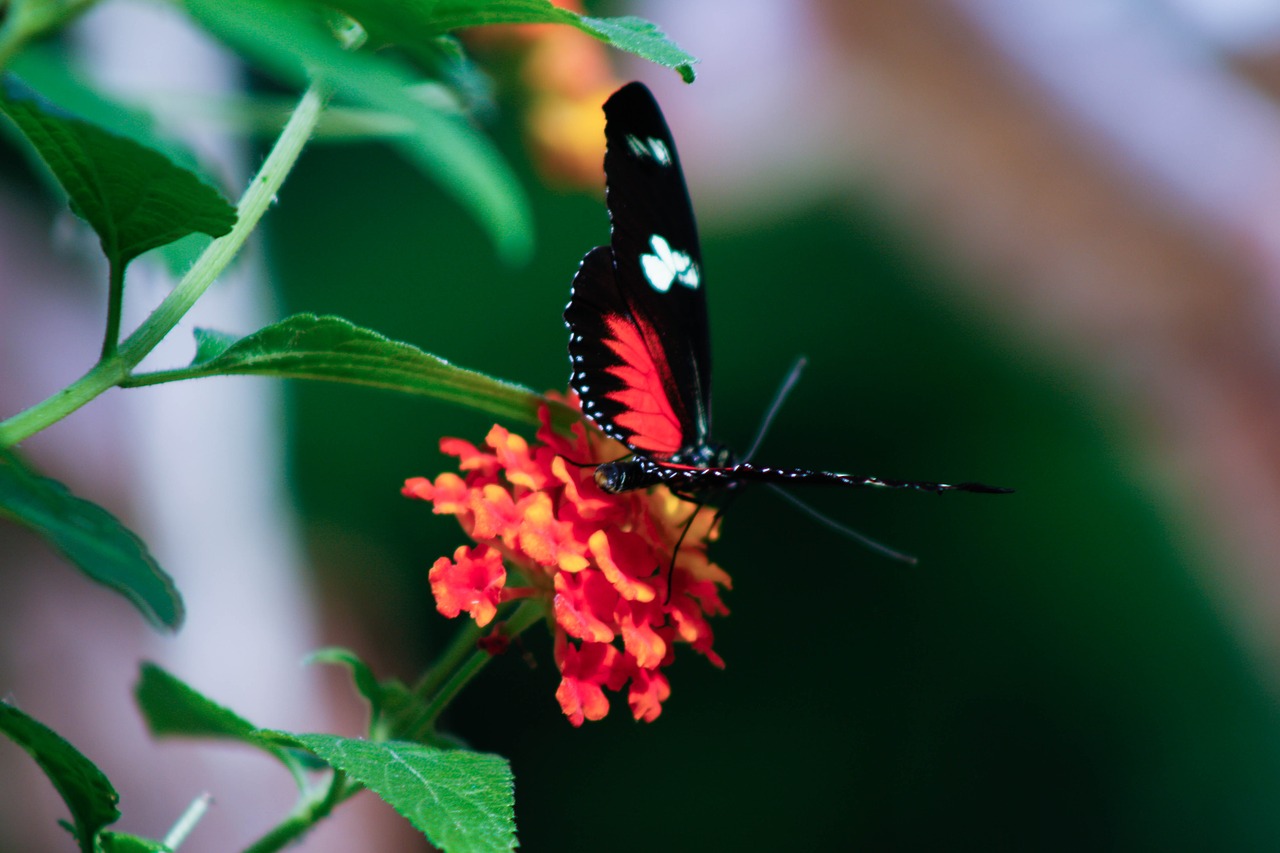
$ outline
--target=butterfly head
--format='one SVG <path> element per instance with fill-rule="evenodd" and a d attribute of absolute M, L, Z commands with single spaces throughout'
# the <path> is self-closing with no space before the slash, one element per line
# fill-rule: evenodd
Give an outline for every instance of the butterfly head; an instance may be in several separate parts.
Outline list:
<path fill-rule="evenodd" d="M 633 458 L 600 464 L 595 468 L 594 481 L 601 490 L 611 495 L 652 485 L 659 481 L 661 475 L 643 464 L 646 460 Z"/>

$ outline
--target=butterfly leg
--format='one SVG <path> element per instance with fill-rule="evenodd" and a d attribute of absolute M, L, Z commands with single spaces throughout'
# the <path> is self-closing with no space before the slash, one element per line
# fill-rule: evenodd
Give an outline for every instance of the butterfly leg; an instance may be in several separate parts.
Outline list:
<path fill-rule="evenodd" d="M 705 496 L 673 490 L 673 495 L 696 506 L 684 526 L 673 550 L 672 556 L 667 573 L 667 590 L 663 606 L 669 605 L 671 599 L 674 576 L 674 569 L 679 550 L 688 532 L 701 509 L 711 503 Z M 709 529 L 713 529 L 725 512 L 734 497 L 738 493 L 739 489 L 727 489 L 718 493 L 717 497 L 723 496 L 723 500 L 716 500 L 717 508 Z"/>

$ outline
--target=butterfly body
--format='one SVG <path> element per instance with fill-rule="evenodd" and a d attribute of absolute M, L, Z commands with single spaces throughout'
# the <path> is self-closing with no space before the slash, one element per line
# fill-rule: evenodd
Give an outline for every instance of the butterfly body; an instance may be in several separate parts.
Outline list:
<path fill-rule="evenodd" d="M 738 460 L 731 451 L 711 441 L 710 377 L 711 364 L 704 278 L 696 225 L 675 144 L 656 101 L 642 84 L 632 82 L 615 92 L 605 104 L 607 203 L 611 224 L 611 244 L 592 249 L 581 262 L 564 315 L 570 334 L 571 386 L 578 395 L 585 415 L 609 436 L 625 444 L 632 456 L 597 466 L 594 480 L 604 490 L 613 493 L 663 484 L 679 496 L 700 499 L 701 495 L 731 490 L 748 481 L 994 493 L 1010 491 L 977 483 L 949 484 L 895 480 L 830 472 L 764 466 Z"/>

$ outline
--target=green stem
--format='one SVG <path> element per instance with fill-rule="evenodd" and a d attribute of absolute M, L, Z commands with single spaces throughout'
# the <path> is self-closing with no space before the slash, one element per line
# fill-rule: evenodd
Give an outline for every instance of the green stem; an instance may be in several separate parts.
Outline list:
<path fill-rule="evenodd" d="M 489 652 L 475 649 L 469 657 L 454 668 L 436 667 L 433 672 L 451 672 L 440 687 L 434 691 L 428 704 L 406 727 L 402 737 L 414 741 L 420 741 L 434 726 L 441 713 L 463 688 L 493 657 Z M 545 604 L 540 600 L 533 599 L 522 602 L 503 626 L 503 633 L 509 637 L 516 637 L 545 616 Z"/>
<path fill-rule="evenodd" d="M 238 219 L 231 232 L 211 243 L 179 283 L 133 334 L 128 337 L 114 354 L 101 360 L 80 379 L 43 401 L 0 423 L 0 447 L 12 446 L 63 418 L 110 388 L 120 384 L 177 324 L 235 257 L 269 206 L 318 122 L 325 98 L 318 85 L 314 83 L 305 93 L 260 170 L 246 190 L 238 207 Z"/>
<path fill-rule="evenodd" d="M 346 785 L 346 775 L 335 769 L 322 796 L 313 795 L 304 798 L 287 818 L 255 842 L 245 849 L 244 853 L 269 853 L 280 850 L 298 840 L 332 812 L 333 808 L 356 789 L 349 790 Z"/>
<path fill-rule="evenodd" d="M 100 360 L 106 360 L 115 353 L 119 340 L 124 284 L 124 275 L 125 265 L 114 262 L 110 264 L 109 281 L 108 312 L 106 326 Z"/>
<path fill-rule="evenodd" d="M 413 696 L 419 702 L 425 702 L 436 693 L 440 686 L 476 649 L 476 644 L 485 631 L 479 627 L 469 618 L 464 625 L 454 636 L 450 644 L 413 688 Z"/>

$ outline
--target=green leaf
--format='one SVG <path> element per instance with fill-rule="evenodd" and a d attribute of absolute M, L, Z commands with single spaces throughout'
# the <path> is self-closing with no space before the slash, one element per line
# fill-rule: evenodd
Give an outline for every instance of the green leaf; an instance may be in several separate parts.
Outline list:
<path fill-rule="evenodd" d="M 152 115 L 147 111 L 116 99 L 112 93 L 98 88 L 90 77 L 82 75 L 76 65 L 74 52 L 68 47 L 46 43 L 28 46 L 8 67 L 24 84 L 60 109 L 107 132 L 133 140 L 141 146 L 161 152 L 178 165 L 196 173 L 211 181 L 213 176 L 203 172 L 201 164 L 192 151 L 183 144 L 158 132 Z"/>
<path fill-rule="evenodd" d="M 314 6 L 285 0 L 184 0 L 184 6 L 200 25 L 274 75 L 301 86 L 314 76 L 322 79 L 340 99 L 407 118 L 413 132 L 393 143 L 409 160 L 430 175 L 475 216 L 505 258 L 515 263 L 526 260 L 532 248 L 532 228 L 527 202 L 516 177 L 489 140 L 456 115 L 414 97 L 414 87 L 423 81 L 389 56 L 345 50 L 318 22 Z"/>
<path fill-rule="evenodd" d="M 256 727 L 233 712 L 209 699 L 157 665 L 145 661 L 141 667 L 141 676 L 134 690 L 135 698 L 153 735 L 222 738 L 236 740 L 258 746 L 259 742 L 253 737 Z"/>
<path fill-rule="evenodd" d="M 184 617 L 182 601 L 170 577 L 161 569 L 142 541 L 102 507 L 72 495 L 61 483 L 40 476 L 26 467 L 14 452 L 0 448 L 0 517 L 6 517 L 35 531 L 91 579 L 123 595 L 156 627 L 177 630 Z"/>
<path fill-rule="evenodd" d="M 73 820 L 71 829 L 83 853 L 93 853 L 95 838 L 102 828 L 119 819 L 118 795 L 105 775 L 69 743 L 52 730 L 7 702 L 0 701 L 0 731 L 31 755 L 50 780 L 68 807 Z"/>
<path fill-rule="evenodd" d="M 370 667 L 353 652 L 342 648 L 325 648 L 312 653 L 306 658 L 306 663 L 323 663 L 340 665 L 348 669 L 357 692 L 367 701 L 370 707 L 370 733 L 382 731 L 381 722 L 385 716 L 404 710 L 413 701 L 410 692 L 401 682 L 394 680 L 380 682 Z"/>
<path fill-rule="evenodd" d="M 306 657 L 305 663 L 324 663 L 341 665 L 348 669 L 358 693 L 369 702 L 374 720 L 380 715 L 383 695 L 383 689 L 371 668 L 352 651 L 336 647 L 317 650 Z"/>
<path fill-rule="evenodd" d="M 340 317 L 299 314 L 250 334 L 206 361 L 199 358 L 189 368 L 136 376 L 122 384 L 136 386 L 180 379 L 220 375 L 259 375 L 303 379 L 324 379 L 398 391 L 463 404 L 501 418 L 537 423 L 537 408 L 548 401 L 528 389 L 450 364 L 445 360 L 406 343 L 395 341 L 367 328 L 359 327 Z M 552 405 L 554 422 L 563 426 L 574 421 L 577 416 L 564 405 Z M 209 353 L 216 349 L 208 332 L 200 345 Z"/>
<path fill-rule="evenodd" d="M 213 188 L 160 153 L 67 114 L 28 92 L 18 95 L 10 77 L 7 93 L 0 95 L 0 111 L 6 114 L 20 129 L 67 192 L 73 211 L 89 223 L 99 236 L 103 250 L 114 267 L 121 269 L 141 253 L 198 232 L 215 238 L 229 232 L 236 219 L 235 209 Z"/>
<path fill-rule="evenodd" d="M 197 348 L 193 361 L 193 365 L 208 362 L 223 354 L 237 339 L 235 335 L 204 328 L 198 327 L 193 330 Z"/>
<path fill-rule="evenodd" d="M 308 750 L 379 795 L 424 834 L 434 846 L 449 853 L 486 853 L 513 850 L 517 843 L 515 834 L 513 780 L 508 762 L 499 756 L 459 750 L 442 750 L 408 742 L 392 741 L 377 743 L 321 734 L 283 734 L 279 735 Z"/>
<path fill-rule="evenodd" d="M 21 80 L 45 98 L 71 114 L 106 131 L 132 140 L 142 146 L 162 153 L 177 165 L 198 175 L 206 182 L 217 186 L 216 175 L 205 168 L 190 149 L 180 142 L 158 132 L 153 115 L 132 103 L 122 102 L 78 73 L 71 50 L 47 43 L 27 46 L 8 66 Z M 175 278 L 180 277 L 209 243 L 211 237 L 198 232 L 159 247 L 157 254 Z M 200 111 L 214 97 L 203 95 L 195 99 L 188 93 L 183 95 L 151 96 L 147 102 L 160 101 L 157 111 L 171 117 L 185 118 L 193 111 Z M 271 129 L 272 138 L 278 133 L 288 112 L 286 108 L 278 108 Z M 52 185 L 58 182 L 46 169 L 41 169 Z"/>
<path fill-rule="evenodd" d="M 0 58 L 0 68 L 7 64 L 3 61 L 21 46 L 55 28 L 63 27 L 93 4 L 94 0 L 9 0 L 8 4 L 0 2 L 0 21 L 3 25 L 3 37 L 4 56 Z"/>
<path fill-rule="evenodd" d="M 417 47 L 429 44 L 437 36 L 456 29 L 497 24 L 562 24 L 572 26 L 616 48 L 677 71 L 686 82 L 694 82 L 693 65 L 699 60 L 678 47 L 653 23 L 637 17 L 595 18 L 581 15 L 555 5 L 549 0 L 341 0 L 323 1 L 355 18 L 368 31 L 373 44 L 396 44 Z"/>
<path fill-rule="evenodd" d="M 127 834 L 108 832 L 103 832 L 99 839 L 102 853 L 172 853 L 171 849 L 162 842 Z"/>
<path fill-rule="evenodd" d="M 633 54 L 662 66 L 675 69 L 686 83 L 692 83 L 696 76 L 693 67 L 699 60 L 672 42 L 657 25 L 642 18 L 630 16 L 607 18 L 598 18 L 582 16 L 577 27 L 616 48 Z"/>
<path fill-rule="evenodd" d="M 157 737 L 169 736 L 234 740 L 262 750 L 279 760 L 293 773 L 299 770 L 296 758 L 275 744 L 259 737 L 257 728 L 234 712 L 208 698 L 154 663 L 143 662 L 140 678 L 134 689 L 135 698 L 152 734 Z"/>

